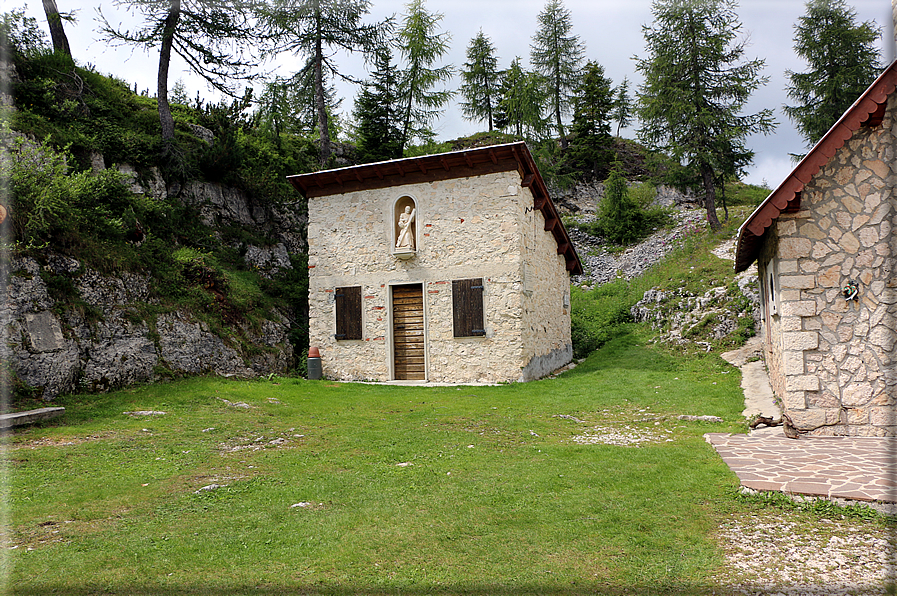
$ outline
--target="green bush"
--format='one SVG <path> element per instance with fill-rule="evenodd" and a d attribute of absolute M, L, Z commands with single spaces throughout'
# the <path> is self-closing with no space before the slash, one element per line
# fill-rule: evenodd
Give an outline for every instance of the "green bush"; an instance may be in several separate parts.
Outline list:
<path fill-rule="evenodd" d="M 88 172 L 71 172 L 68 163 L 72 158 L 70 154 L 56 151 L 47 141 L 37 145 L 18 137 L 11 152 L 16 157 L 0 164 L 0 175 L 8 179 L 15 201 L 15 207 L 12 211 L 12 224 L 17 242 L 32 246 L 52 240 L 70 241 L 76 236 L 85 234 L 107 238 L 121 238 L 126 231 L 122 216 L 130 195 L 122 174 L 114 170 L 103 170 L 95 175 Z"/>
<path fill-rule="evenodd" d="M 618 163 L 605 183 L 605 194 L 600 204 L 594 221 L 578 225 L 579 229 L 591 235 L 603 237 L 613 243 L 622 245 L 635 242 L 649 235 L 654 229 L 664 227 L 670 223 L 670 211 L 654 203 L 656 189 L 653 184 L 645 182 L 629 186 Z"/>
<path fill-rule="evenodd" d="M 304 199 L 285 178 L 290 175 L 314 171 L 317 166 L 318 150 L 312 141 L 306 138 L 283 134 L 275 136 L 256 131 L 248 132 L 242 129 L 237 137 L 242 157 L 242 167 L 238 184 L 255 199 L 275 203 L 290 203 L 296 201 L 303 201 L 299 212 L 305 212 Z"/>
<path fill-rule="evenodd" d="M 75 250 L 99 241 L 122 243 L 136 234 L 142 236 L 150 222 L 165 218 L 171 211 L 168 204 L 130 191 L 127 176 L 114 169 L 95 171 L 73 171 L 69 164 L 75 160 L 69 151 L 56 151 L 48 139 L 37 145 L 18 136 L 11 149 L 14 159 L 4 161 L 0 166 L 0 175 L 8 180 L 15 202 L 11 212 L 12 226 L 16 240 L 20 246 L 37 246 L 51 241 Z"/>
<path fill-rule="evenodd" d="M 758 206 L 770 193 L 770 189 L 765 186 L 760 186 L 742 183 L 743 182 L 731 182 L 726 185 L 725 192 L 726 201 L 729 206 Z"/>

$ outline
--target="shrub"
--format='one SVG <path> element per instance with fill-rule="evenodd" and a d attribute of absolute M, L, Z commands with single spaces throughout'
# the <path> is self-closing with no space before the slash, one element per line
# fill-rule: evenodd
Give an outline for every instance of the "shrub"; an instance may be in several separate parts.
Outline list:
<path fill-rule="evenodd" d="M 95 171 L 71 171 L 70 163 L 74 161 L 70 152 L 55 150 L 48 139 L 37 145 L 18 136 L 11 150 L 15 157 L 0 164 L 0 176 L 8 179 L 15 202 L 11 215 L 13 231 L 21 246 L 36 246 L 52 241 L 72 249 L 88 246 L 94 241 L 113 242 L 142 239 L 149 221 L 163 219 L 171 212 L 168 204 L 130 191 L 127 176 L 114 169 Z"/>
<path fill-rule="evenodd" d="M 765 186 L 760 186 L 742 183 L 743 182 L 731 182 L 726 185 L 725 192 L 726 198 L 729 206 L 737 206 L 741 205 L 752 206 L 758 206 L 770 193 L 770 189 Z"/>
<path fill-rule="evenodd" d="M 605 184 L 605 194 L 599 206 L 597 216 L 595 221 L 577 225 L 579 229 L 591 235 L 601 236 L 611 242 L 622 245 L 638 241 L 651 233 L 654 229 L 666 226 L 670 221 L 670 211 L 662 206 L 654 204 L 656 189 L 653 184 L 645 182 L 629 186 L 623 177 L 622 170 L 617 164 Z"/>
<path fill-rule="evenodd" d="M 18 241 L 28 245 L 37 245 L 50 240 L 71 240 L 75 234 L 86 234 L 108 238 L 121 238 L 126 231 L 122 216 L 129 203 L 130 192 L 124 182 L 124 176 L 116 170 L 103 170 L 95 175 L 89 172 L 69 172 L 70 153 L 57 151 L 46 141 L 40 144 L 29 143 L 19 136 L 12 151 L 16 158 L 0 164 L 0 174 L 9 181 L 15 201 L 15 207 L 11 214 L 15 234 Z"/>

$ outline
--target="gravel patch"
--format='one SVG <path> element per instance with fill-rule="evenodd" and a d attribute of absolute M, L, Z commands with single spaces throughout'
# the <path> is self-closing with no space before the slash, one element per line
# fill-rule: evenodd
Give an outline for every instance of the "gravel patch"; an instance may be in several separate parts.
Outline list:
<path fill-rule="evenodd" d="M 585 270 L 583 275 L 571 277 L 571 282 L 580 286 L 589 287 L 610 282 L 619 276 L 629 279 L 643 274 L 648 268 L 674 250 L 687 235 L 697 230 L 706 228 L 706 213 L 702 210 L 678 210 L 673 215 L 675 223 L 671 228 L 657 231 L 642 242 L 619 253 L 608 252 L 602 239 L 591 236 L 571 227 L 568 232 Z M 582 224 L 595 219 L 593 215 L 585 215 L 578 218 Z"/>
<path fill-rule="evenodd" d="M 672 430 L 656 430 L 634 428 L 627 425 L 620 427 L 595 427 L 585 433 L 572 437 L 573 442 L 579 444 L 598 444 L 622 446 L 633 446 L 637 447 L 646 444 L 665 442 L 670 442 L 674 440 L 671 436 Z"/>
<path fill-rule="evenodd" d="M 716 581 L 739 594 L 756 595 L 808 596 L 861 594 L 868 595 L 887 594 L 886 582 L 893 580 L 897 556 L 893 547 L 893 533 L 882 527 L 860 521 L 846 521 L 818 520 L 809 528 L 789 519 L 786 513 L 774 517 L 753 515 L 746 519 L 733 520 L 720 528 L 719 540 L 726 553 L 727 569 Z"/>

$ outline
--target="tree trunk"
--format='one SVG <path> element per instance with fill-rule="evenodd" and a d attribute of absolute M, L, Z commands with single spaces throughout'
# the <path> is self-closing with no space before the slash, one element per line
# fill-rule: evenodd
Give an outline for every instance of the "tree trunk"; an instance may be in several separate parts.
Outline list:
<path fill-rule="evenodd" d="M 563 126 L 560 108 L 560 105 L 557 105 L 555 112 L 556 120 L 561 147 L 566 150 L 568 146 L 568 142 L 566 136 Z"/>
<path fill-rule="evenodd" d="M 42 0 L 43 6 L 46 16 L 50 32 L 54 50 L 65 54 L 71 57 L 71 52 L 68 40 L 65 34 L 62 23 L 62 19 L 58 10 L 55 0 Z"/>
<path fill-rule="evenodd" d="M 162 138 L 166 143 L 166 149 L 169 143 L 174 137 L 174 124 L 168 100 L 168 73 L 174 36 L 181 12 L 181 5 L 180 0 L 171 0 L 168 14 L 164 22 L 157 82 L 157 96 L 158 108 L 162 132 Z"/>
<path fill-rule="evenodd" d="M 493 132 L 493 111 L 492 107 L 493 103 L 492 91 L 487 80 L 486 87 L 486 101 L 487 107 L 488 119 L 489 133 Z"/>
<path fill-rule="evenodd" d="M 329 130 L 328 116 L 326 111 L 325 92 L 323 77 L 323 62 L 322 33 L 320 29 L 320 23 L 321 15 L 317 14 L 318 29 L 316 33 L 315 60 L 314 70 L 315 82 L 315 97 L 319 130 L 320 146 L 319 163 L 323 169 L 328 165 L 332 151 Z"/>
<path fill-rule="evenodd" d="M 709 164 L 701 163 L 700 168 L 705 190 L 705 206 L 707 213 L 707 219 L 710 226 L 711 230 L 715 232 L 720 231 L 722 227 L 716 215 L 716 195 L 712 169 Z"/>

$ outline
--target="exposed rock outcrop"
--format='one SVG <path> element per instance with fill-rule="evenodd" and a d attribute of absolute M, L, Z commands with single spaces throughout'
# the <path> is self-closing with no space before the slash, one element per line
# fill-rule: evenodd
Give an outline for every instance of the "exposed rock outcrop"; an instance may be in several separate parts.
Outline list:
<path fill-rule="evenodd" d="M 6 283 L 4 300 L 0 300 L 0 323 L 7 332 L 3 356 L 20 387 L 28 387 L 47 401 L 62 393 L 81 391 L 104 391 L 178 374 L 213 374 L 242 377 L 285 373 L 295 364 L 289 335 L 292 313 L 272 312 L 267 320 L 234 323 L 227 333 L 219 335 L 187 311 L 163 312 L 153 300 L 153 279 L 147 275 L 126 272 L 105 275 L 63 254 L 43 254 L 37 258 L 17 256 L 0 265 L 0 275 Z M 156 169 L 140 173 L 126 164 L 115 167 L 129 178 L 130 190 L 160 200 L 179 199 L 196 207 L 203 222 L 214 230 L 224 226 L 240 226 L 266 242 L 236 244 L 247 264 L 268 279 L 293 266 L 290 256 L 305 252 L 304 233 L 307 221 L 295 204 L 261 204 L 241 191 L 218 184 L 199 182 L 168 185 Z M 72 288 L 62 301 L 55 301 L 45 279 L 65 280 Z M 105 167 L 102 154 L 90 156 L 95 170 Z"/>
<path fill-rule="evenodd" d="M 292 346 L 288 340 L 289 320 L 280 313 L 274 313 L 274 320 L 263 321 L 255 330 L 247 327 L 239 329 L 251 343 L 251 348 L 228 342 L 211 332 L 203 322 L 195 320 L 189 313 L 179 311 L 141 318 L 141 306 L 151 303 L 151 278 L 130 273 L 105 276 L 88 268 L 80 273 L 81 265 L 74 259 L 53 254 L 43 270 L 73 275 L 79 299 L 93 310 L 89 317 L 77 309 L 58 304 L 51 298 L 41 274 L 41 265 L 33 258 L 15 258 L 4 273 L 9 282 L 7 302 L 0 309 L 0 319 L 9 331 L 7 342 L 10 364 L 21 381 L 38 390 L 46 401 L 61 393 L 77 391 L 102 391 L 156 379 L 161 374 L 214 374 L 244 378 L 287 371 L 292 361 Z"/>
<path fill-rule="evenodd" d="M 561 213 L 572 214 L 592 214 L 596 213 L 598 205 L 604 196 L 605 188 L 604 184 L 600 182 L 584 182 L 575 184 L 568 189 L 551 188 L 552 198 Z M 693 207 L 698 205 L 699 199 L 689 192 L 684 193 L 672 187 L 660 185 L 656 187 L 656 195 L 653 203 L 666 207 Z M 629 182 L 631 186 L 637 183 Z"/>
<path fill-rule="evenodd" d="M 621 252 L 610 251 L 602 239 L 585 233 L 572 227 L 568 232 L 584 266 L 585 274 L 572 277 L 572 283 L 586 287 L 608 283 L 619 276 L 628 279 L 642 274 L 652 265 L 672 251 L 683 238 L 706 225 L 706 217 L 702 211 L 692 210 L 679 210 L 674 215 L 676 222 L 671 229 L 659 230 L 643 241 Z"/>

